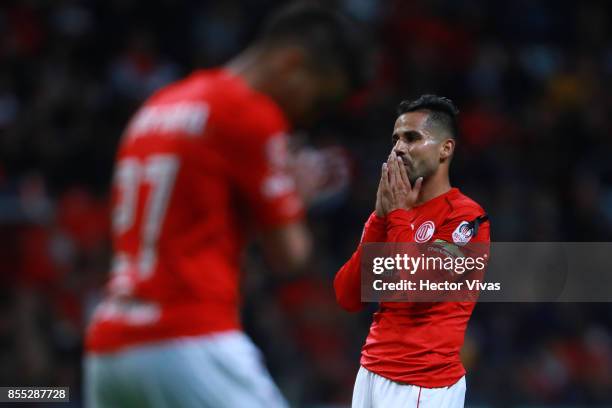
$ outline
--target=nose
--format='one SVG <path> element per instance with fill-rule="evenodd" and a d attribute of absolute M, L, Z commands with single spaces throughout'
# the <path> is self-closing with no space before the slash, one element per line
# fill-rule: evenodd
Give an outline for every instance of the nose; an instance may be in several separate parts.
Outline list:
<path fill-rule="evenodd" d="M 398 140 L 394 146 L 393 149 L 397 156 L 402 157 L 406 155 L 408 146 L 407 145 L 404 141 L 400 140 Z"/>

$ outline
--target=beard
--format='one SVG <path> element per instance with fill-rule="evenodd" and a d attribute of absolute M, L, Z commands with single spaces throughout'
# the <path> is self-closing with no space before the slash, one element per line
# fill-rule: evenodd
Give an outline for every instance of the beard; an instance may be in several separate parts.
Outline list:
<path fill-rule="evenodd" d="M 435 172 L 431 169 L 427 169 L 419 168 L 410 169 L 406 166 L 407 175 L 410 182 L 411 186 L 414 186 L 418 178 L 423 177 L 423 182 L 424 182 Z"/>

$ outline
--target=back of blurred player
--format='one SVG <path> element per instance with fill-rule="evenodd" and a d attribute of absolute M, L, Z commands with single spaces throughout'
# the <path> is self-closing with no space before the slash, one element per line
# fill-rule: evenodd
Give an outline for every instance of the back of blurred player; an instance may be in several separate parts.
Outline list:
<path fill-rule="evenodd" d="M 117 157 L 113 190 L 113 236 L 114 258 L 107 295 L 93 316 L 86 338 L 85 385 L 87 407 L 274 407 L 287 405 L 263 366 L 259 352 L 241 330 L 239 315 L 239 271 L 241 250 L 252 232 L 259 232 L 264 251 L 284 273 L 301 269 L 310 254 L 310 239 L 302 220 L 303 205 L 287 167 L 286 133 L 290 125 L 301 125 L 316 119 L 321 110 L 342 100 L 361 79 L 364 66 L 355 27 L 341 16 L 318 6 L 291 6 L 271 18 L 257 41 L 223 68 L 199 71 L 155 93 L 133 117 L 123 136 Z"/>

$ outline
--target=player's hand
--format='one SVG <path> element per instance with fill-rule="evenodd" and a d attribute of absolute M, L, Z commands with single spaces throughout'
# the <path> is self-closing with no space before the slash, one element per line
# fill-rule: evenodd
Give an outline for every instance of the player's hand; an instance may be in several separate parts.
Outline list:
<path fill-rule="evenodd" d="M 378 190 L 377 195 L 376 214 L 383 217 L 387 215 L 391 210 L 394 201 L 394 197 L 393 192 L 390 186 L 389 176 L 389 166 L 387 162 L 384 162 L 382 168 L 382 172 Z"/>
<path fill-rule="evenodd" d="M 386 167 L 386 163 L 384 163 L 382 167 L 381 176 L 378 187 L 376 196 L 375 213 L 378 217 L 384 217 L 387 215 L 389 203 L 388 197 L 386 195 L 383 199 L 383 180 L 388 180 L 388 175 Z"/>
<path fill-rule="evenodd" d="M 388 213 L 396 209 L 404 209 L 409 210 L 417 203 L 423 180 L 422 176 L 418 178 L 413 187 L 408 177 L 406 171 L 403 161 L 392 151 L 385 166 L 388 173 L 388 177 L 386 181 L 384 179 L 382 196 L 388 198 L 389 203 L 386 209 Z M 386 171 L 383 167 L 383 173 Z"/>

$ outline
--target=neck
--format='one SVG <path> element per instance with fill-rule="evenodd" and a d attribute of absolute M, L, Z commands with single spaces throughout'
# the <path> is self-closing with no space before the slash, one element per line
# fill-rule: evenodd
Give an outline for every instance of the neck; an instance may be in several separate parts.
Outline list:
<path fill-rule="evenodd" d="M 440 171 L 430 177 L 426 180 L 424 180 L 421 189 L 418 200 L 416 205 L 420 205 L 432 199 L 437 197 L 450 191 L 451 187 L 447 171 Z"/>
<path fill-rule="evenodd" d="M 258 48 L 249 48 L 238 55 L 227 63 L 225 66 L 231 73 L 242 78 L 252 90 L 266 94 L 276 100 L 275 94 L 270 80 L 270 76 L 267 71 L 266 64 L 262 63 L 266 58 L 262 50 Z"/>

